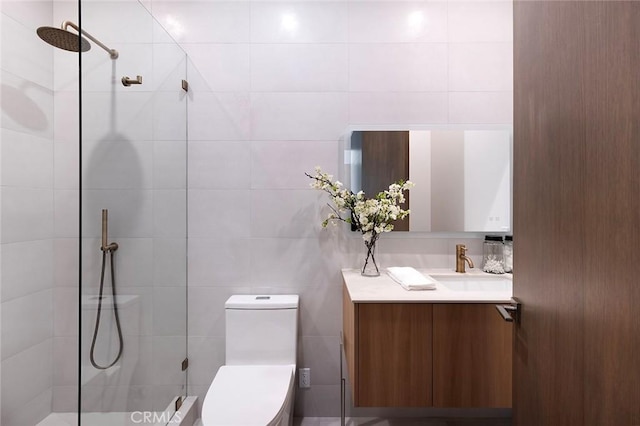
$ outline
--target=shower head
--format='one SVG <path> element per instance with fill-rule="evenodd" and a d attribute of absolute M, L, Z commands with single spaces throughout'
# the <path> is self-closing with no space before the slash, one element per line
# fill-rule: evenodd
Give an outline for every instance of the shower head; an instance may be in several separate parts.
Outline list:
<path fill-rule="evenodd" d="M 63 21 L 61 28 L 47 27 L 39 27 L 36 31 L 38 35 L 42 40 L 55 47 L 69 51 L 76 52 L 85 52 L 91 49 L 91 45 L 81 34 L 95 43 L 110 54 L 111 59 L 117 59 L 119 55 L 115 49 L 111 49 L 85 31 L 80 29 L 78 26 L 70 21 Z M 67 27 L 71 27 L 78 32 L 74 33 L 67 30 Z"/>
<path fill-rule="evenodd" d="M 38 35 L 42 40 L 55 47 L 72 52 L 85 52 L 91 49 L 91 44 L 84 38 L 65 29 L 52 27 L 45 27 L 39 27 L 36 31 Z"/>

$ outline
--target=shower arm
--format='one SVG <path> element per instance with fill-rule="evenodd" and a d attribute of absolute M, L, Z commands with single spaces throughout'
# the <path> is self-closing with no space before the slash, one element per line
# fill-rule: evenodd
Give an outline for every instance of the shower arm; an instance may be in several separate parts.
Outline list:
<path fill-rule="evenodd" d="M 104 252 L 112 252 L 118 250 L 118 244 L 114 242 L 109 244 L 108 241 L 108 210 L 103 208 L 102 213 L 102 237 L 101 250 Z"/>
<path fill-rule="evenodd" d="M 111 59 L 117 59 L 119 55 L 116 49 L 111 49 L 87 32 L 79 28 L 77 25 L 70 21 L 64 21 L 61 26 L 62 30 L 67 30 L 67 27 L 71 27 L 76 30 L 76 32 L 83 35 L 92 41 L 110 54 Z"/>

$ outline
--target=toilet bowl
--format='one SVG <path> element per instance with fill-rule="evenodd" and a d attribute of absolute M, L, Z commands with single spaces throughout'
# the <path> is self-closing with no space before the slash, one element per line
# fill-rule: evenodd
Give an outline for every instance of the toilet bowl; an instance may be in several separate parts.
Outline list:
<path fill-rule="evenodd" d="M 297 295 L 274 295 L 266 296 L 244 295 L 234 295 L 225 304 L 226 340 L 225 365 L 220 367 L 206 394 L 202 408 L 202 426 L 284 426 L 292 424 L 293 417 L 295 365 L 297 350 L 297 324 L 299 299 Z"/>

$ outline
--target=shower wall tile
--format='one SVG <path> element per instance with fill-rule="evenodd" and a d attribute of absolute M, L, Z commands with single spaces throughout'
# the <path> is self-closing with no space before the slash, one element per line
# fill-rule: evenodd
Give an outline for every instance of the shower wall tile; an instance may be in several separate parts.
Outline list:
<path fill-rule="evenodd" d="M 117 190 L 86 190 L 83 199 L 83 235 L 87 237 L 99 237 L 101 230 L 101 212 L 103 208 L 109 210 L 109 234 L 111 239 L 126 238 L 149 238 L 153 236 L 153 190 Z"/>
<path fill-rule="evenodd" d="M 239 140 L 247 140 L 250 133 L 250 99 L 248 93 L 240 92 L 225 93 L 221 92 L 205 92 L 198 93 L 189 106 L 189 141 L 218 140 L 228 141 Z"/>
<path fill-rule="evenodd" d="M 21 78 L 30 83 L 48 89 L 52 89 L 53 83 L 53 66 L 51 60 L 53 47 L 43 42 L 35 33 L 36 27 L 31 24 L 26 25 L 2 13 L 1 18 L 2 22 L 0 26 L 1 30 L 1 41 L 0 41 L 3 70 Z M 51 24 L 47 20 L 43 20 L 38 26 Z"/>
<path fill-rule="evenodd" d="M 82 13 L 82 21 L 83 29 L 87 31 L 111 48 L 117 48 L 119 44 L 138 43 L 152 43 L 152 18 L 150 14 L 136 2 L 118 2 L 118 7 L 114 7 L 113 3 L 109 2 L 87 2 L 87 4 L 83 4 Z M 114 31 L 114 27 L 126 28 L 126 31 Z"/>
<path fill-rule="evenodd" d="M 50 412 L 51 402 L 51 391 L 53 372 L 52 354 L 53 348 L 51 339 L 46 339 L 41 343 L 28 349 L 16 356 L 3 360 L 2 369 L 2 406 L 0 422 L 3 426 L 22 426 L 28 424 L 36 424 Z"/>
<path fill-rule="evenodd" d="M 78 284 L 78 259 L 79 247 L 77 236 L 72 238 L 57 238 L 53 240 L 53 264 L 54 272 L 53 274 L 55 287 L 72 287 Z"/>
<path fill-rule="evenodd" d="M 334 140 L 339 138 L 345 131 L 348 121 L 348 97 L 346 93 L 316 93 L 295 92 L 291 93 L 256 93 L 251 95 L 251 137 L 255 140 Z"/>
<path fill-rule="evenodd" d="M 153 1 L 153 14 L 167 30 L 175 40 L 181 43 L 245 43 L 249 41 L 250 29 L 249 13 L 250 9 L 249 2 L 243 1 L 216 1 L 212 2 L 194 1 Z"/>
<path fill-rule="evenodd" d="M 186 141 L 187 135 L 187 125 L 186 121 L 187 105 L 186 98 L 183 94 L 177 92 L 156 92 L 152 100 L 153 114 L 153 126 L 152 139 L 160 141 L 175 140 L 181 140 Z M 180 87 L 180 81 L 175 81 L 176 88 Z"/>
<path fill-rule="evenodd" d="M 377 1 L 375 2 L 349 2 L 349 42 L 354 43 L 395 43 L 418 42 L 447 42 L 447 11 L 448 3 L 444 1 L 412 2 L 398 1 Z"/>
<path fill-rule="evenodd" d="M 153 56 L 153 66 L 150 74 L 152 85 L 147 87 L 147 90 L 158 90 L 164 92 L 170 92 L 183 94 L 181 86 L 181 82 L 185 77 L 187 62 L 186 52 L 182 47 L 171 42 L 160 43 L 154 34 L 154 43 L 151 47 Z M 154 28 L 158 26 L 157 22 L 154 22 Z"/>
<path fill-rule="evenodd" d="M 277 1 L 251 2 L 251 43 L 343 43 L 348 41 L 347 3 L 331 1 L 287 1 L 281 2 Z"/>
<path fill-rule="evenodd" d="M 112 135 L 98 140 L 83 140 L 83 189 L 91 190 L 98 189 L 152 189 L 153 173 L 153 143 L 149 141 L 140 141 L 121 138 L 116 135 Z"/>
<path fill-rule="evenodd" d="M 76 142 L 55 140 L 53 145 L 54 153 L 53 169 L 54 171 L 54 188 L 59 189 L 73 189 L 77 190 L 79 187 L 79 166 L 78 143 Z"/>
<path fill-rule="evenodd" d="M 51 183 L 53 179 L 53 146 L 51 140 L 26 133 L 3 129 L 1 133 L 2 137 L 2 184 L 9 186 L 23 186 L 31 188 L 51 188 Z"/>
<path fill-rule="evenodd" d="M 77 149 L 79 136 L 79 93 L 74 91 L 57 91 L 53 97 L 54 119 L 54 127 L 55 141 L 73 144 L 76 150 L 75 155 L 78 155 Z M 74 171 L 78 173 L 77 167 Z"/>
<path fill-rule="evenodd" d="M 153 285 L 154 242 L 152 238 L 117 238 L 109 237 L 109 242 L 115 241 L 119 246 L 114 256 L 117 265 L 117 282 L 119 286 L 132 287 L 147 287 Z M 97 244 L 89 254 L 95 257 L 101 257 L 101 252 Z M 99 274 L 96 273 L 92 281 L 98 282 Z"/>
<path fill-rule="evenodd" d="M 79 192 L 76 190 L 54 190 L 54 234 L 56 238 L 70 238 L 78 235 L 78 224 L 79 216 L 78 212 L 79 200 Z"/>
<path fill-rule="evenodd" d="M 45 25 L 51 25 L 50 21 L 53 11 L 53 3 L 50 1 L 37 1 L 37 0 L 25 2 L 26 1 L 14 0 L 10 1 L 6 0 L 1 3 L 0 10 L 2 13 L 8 16 L 25 26 L 35 28 Z"/>
<path fill-rule="evenodd" d="M 251 141 L 251 148 L 250 175 L 251 177 L 251 189 L 307 189 L 312 181 L 304 173 L 314 174 L 316 166 L 321 166 L 324 171 L 337 177 L 338 173 L 339 142 L 334 140 L 326 141 Z"/>
<path fill-rule="evenodd" d="M 54 308 L 53 317 L 53 335 L 57 337 L 77 338 L 78 332 L 78 302 L 79 292 L 77 287 L 60 287 L 53 290 L 53 304 Z"/>
<path fill-rule="evenodd" d="M 187 274 L 187 245 L 186 238 L 153 238 L 153 249 L 149 252 L 153 253 L 152 265 L 153 277 L 153 286 L 180 286 L 184 289 L 187 284 L 186 280 Z"/>
<path fill-rule="evenodd" d="M 1 262 L 2 274 L 2 289 L 1 296 L 3 302 L 33 294 L 51 288 L 53 282 L 54 260 L 54 245 L 52 240 L 36 240 L 2 245 L 2 258 Z"/>
<path fill-rule="evenodd" d="M 251 154 L 250 143 L 241 141 L 195 141 L 188 144 L 189 184 L 189 189 L 248 189 L 253 175 L 250 158 Z"/>
<path fill-rule="evenodd" d="M 1 90 L 2 102 L 6 105 L 11 105 L 11 108 L 2 108 L 2 113 L 0 117 L 0 125 L 2 129 L 11 130 L 50 140 L 53 138 L 53 93 L 50 89 L 28 81 L 18 76 L 3 70 L 0 74 L 2 85 Z"/>
<path fill-rule="evenodd" d="M 107 92 L 83 92 L 83 141 L 98 140 L 103 140 L 107 141 L 120 140 L 138 141 L 151 140 L 153 135 L 153 110 L 152 106 L 153 94 L 148 92 L 139 92 L 130 91 L 117 93 L 117 96 Z M 115 113 L 111 112 L 111 105 L 112 101 L 114 104 Z M 115 107 L 116 101 L 119 108 Z"/>
<path fill-rule="evenodd" d="M 188 296 L 188 303 L 189 309 L 188 324 L 189 336 L 204 337 L 224 337 L 224 304 L 231 295 L 238 294 L 250 294 L 250 287 L 194 287 L 189 289 Z"/>
<path fill-rule="evenodd" d="M 153 188 L 166 189 L 186 189 L 187 185 L 187 153 L 184 140 L 170 141 L 156 141 L 153 142 Z"/>
<path fill-rule="evenodd" d="M 168 339 L 168 336 L 179 336 L 183 335 L 186 328 L 186 294 L 185 287 L 181 286 L 179 287 L 157 287 L 153 288 L 153 327 L 152 331 L 154 338 L 154 347 L 156 345 L 158 337 L 162 336 Z M 184 359 L 184 352 L 186 349 L 184 345 L 185 339 L 182 337 L 183 346 L 179 348 Z M 179 342 L 174 338 L 174 344 L 179 347 Z M 164 352 L 158 352 L 154 349 L 154 353 L 160 355 Z M 174 355 L 176 349 L 174 347 Z"/>
<path fill-rule="evenodd" d="M 253 44 L 251 48 L 251 90 L 255 92 L 277 92 L 281 91 L 292 92 L 330 92 L 345 91 L 348 85 L 347 76 L 344 71 L 348 63 L 348 49 L 346 44 Z"/>
<path fill-rule="evenodd" d="M 54 231 L 54 208 L 53 191 L 49 189 L 38 189 L 26 188 L 4 187 L 2 197 L 2 243 L 28 241 L 52 238 Z"/>
<path fill-rule="evenodd" d="M 53 308 L 52 301 L 54 292 L 50 289 L 49 289 L 7 301 L 2 303 L 2 323 L 8 325 L 3 327 L 2 342 L 2 359 L 4 363 L 8 358 L 18 355 L 31 348 L 51 338 L 53 334 Z"/>
<path fill-rule="evenodd" d="M 185 373 L 181 371 L 181 364 L 187 354 L 187 346 L 184 336 L 180 336 L 183 332 L 174 337 L 168 336 L 157 336 L 153 338 L 152 345 L 152 350 L 154 355 L 152 358 L 152 379 L 151 384 L 159 386 L 178 386 L 179 389 L 185 382 Z M 161 399 L 158 401 L 167 405 L 171 399 Z"/>
<path fill-rule="evenodd" d="M 186 209 L 187 203 L 187 190 L 153 190 L 153 235 L 157 238 L 176 238 L 185 237 L 187 230 L 187 213 Z"/>
<path fill-rule="evenodd" d="M 250 45 L 246 43 L 189 43 L 183 45 L 190 58 L 198 63 L 198 68 L 201 73 L 206 76 L 206 81 L 210 90 L 224 92 L 246 92 L 250 90 Z"/>
<path fill-rule="evenodd" d="M 78 362 L 77 358 L 78 348 L 78 339 L 76 334 L 69 336 L 56 336 L 53 340 L 53 360 L 55 367 L 53 371 L 53 386 L 77 386 L 78 378 Z"/>

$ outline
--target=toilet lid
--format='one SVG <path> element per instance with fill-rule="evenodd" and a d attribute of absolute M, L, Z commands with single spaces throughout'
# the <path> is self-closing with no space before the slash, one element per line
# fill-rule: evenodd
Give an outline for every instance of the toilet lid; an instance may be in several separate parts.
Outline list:
<path fill-rule="evenodd" d="M 202 421 L 204 426 L 223 425 L 227 426 L 240 425 L 247 426 L 251 425 L 260 426 L 268 425 L 279 413 L 284 405 L 293 380 L 294 365 L 243 365 L 241 366 L 222 366 L 218 371 L 205 397 L 202 409 Z"/>

